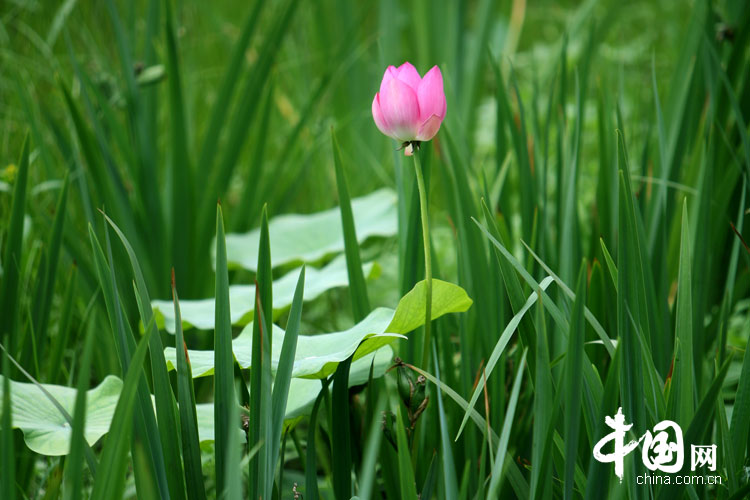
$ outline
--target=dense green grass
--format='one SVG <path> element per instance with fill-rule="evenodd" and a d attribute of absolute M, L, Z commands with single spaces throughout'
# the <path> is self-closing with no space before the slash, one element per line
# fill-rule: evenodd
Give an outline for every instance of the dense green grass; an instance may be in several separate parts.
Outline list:
<path fill-rule="evenodd" d="M 0 410 L 0 498 L 441 498 L 743 498 L 750 494 L 750 355 L 750 258 L 745 220 L 748 202 L 750 89 L 750 7 L 740 0 L 660 2 L 445 2 L 253 0 L 248 6 L 227 2 L 64 2 L 54 5 L 31 1 L 7 2 L 0 11 L 0 156 L 0 341 L 3 347 Z M 425 335 L 425 259 L 415 165 L 375 128 L 369 108 L 385 67 L 411 60 L 421 73 L 438 63 L 445 78 L 448 112 L 440 132 L 418 155 L 428 194 L 433 283 L 431 334 Z M 664 419 L 681 425 L 687 450 L 682 474 L 690 476 L 690 444 L 717 444 L 717 470 L 721 485 L 641 485 L 641 448 L 626 457 L 622 483 L 612 465 L 594 460 L 592 451 L 620 406 L 635 440 Z M 341 209 L 297 227 L 282 214 L 313 214 L 336 207 Z M 391 189 L 365 201 L 360 197 L 383 187 Z"/>

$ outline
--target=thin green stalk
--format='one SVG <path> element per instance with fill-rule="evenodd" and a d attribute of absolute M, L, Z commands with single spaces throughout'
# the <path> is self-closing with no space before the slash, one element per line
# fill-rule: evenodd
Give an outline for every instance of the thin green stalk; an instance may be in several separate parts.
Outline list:
<path fill-rule="evenodd" d="M 425 270 L 425 318 L 423 342 L 422 360 L 421 365 L 425 370 L 429 370 L 429 349 L 431 338 L 431 319 L 432 297 L 432 271 L 430 242 L 429 221 L 427 197 L 421 163 L 418 150 L 416 147 L 413 156 L 419 195 L 424 250 Z"/>

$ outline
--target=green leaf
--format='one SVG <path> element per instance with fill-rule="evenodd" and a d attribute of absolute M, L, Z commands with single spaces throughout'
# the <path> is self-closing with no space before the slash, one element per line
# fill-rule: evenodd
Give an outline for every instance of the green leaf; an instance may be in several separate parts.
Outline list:
<path fill-rule="evenodd" d="M 303 301 L 312 301 L 330 289 L 349 285 L 345 257 L 340 255 L 321 269 L 307 268 L 306 273 L 307 277 L 305 286 Z M 203 330 L 214 330 L 215 298 L 197 300 L 184 300 L 180 302 L 182 315 L 183 328 L 193 327 Z M 229 285 L 229 301 L 232 325 L 246 325 L 253 319 L 255 290 L 255 285 Z M 292 304 L 298 273 L 290 272 L 273 282 L 274 316 L 278 315 Z M 157 324 L 172 334 L 175 330 L 175 318 L 172 305 L 170 301 L 153 300 L 152 305 L 157 318 Z M 363 272 L 369 277 L 376 277 L 380 269 L 374 262 L 363 265 Z"/>
<path fill-rule="evenodd" d="M 332 480 L 335 498 L 342 498 L 350 497 L 352 492 L 352 482 L 351 478 L 352 470 L 352 438 L 350 434 L 349 415 L 349 396 L 348 383 L 350 369 L 354 353 L 338 363 L 333 378 L 332 397 L 330 419 L 330 428 L 337 430 L 331 437 Z"/>
<path fill-rule="evenodd" d="M 286 406 L 285 419 L 288 425 L 292 425 L 297 417 L 308 415 L 310 412 L 321 386 L 320 379 L 291 378 L 288 398 Z M 376 379 L 382 377 L 391 365 L 394 353 L 390 346 L 385 346 L 351 363 L 349 374 L 349 387 L 366 384 L 369 380 L 370 368 L 374 369 L 371 378 Z"/>
<path fill-rule="evenodd" d="M 503 353 L 514 332 L 515 332 L 526 313 L 536 302 L 539 296 L 536 292 L 531 293 L 523 306 L 507 325 L 497 342 L 487 362 L 484 372 L 484 377 L 489 377 Z M 477 385 L 469 402 L 469 408 L 473 409 L 484 389 L 481 385 Z M 460 436 L 469 418 L 469 412 L 466 411 L 456 437 L 456 441 Z M 541 290 L 546 290 L 553 281 L 553 277 L 547 277 L 541 281 L 540 286 Z"/>
<path fill-rule="evenodd" d="M 303 266 L 300 272 L 293 302 L 279 358 L 277 371 L 274 380 L 272 399 L 272 429 L 270 446 L 272 447 L 270 464 L 275 464 L 278 458 L 280 437 L 287 406 L 297 343 L 299 327 L 301 319 L 302 305 L 302 293 L 305 281 L 305 267 Z"/>
<path fill-rule="evenodd" d="M 373 407 L 373 416 L 367 434 L 367 438 L 364 444 L 362 462 L 359 474 L 359 486 L 358 491 L 360 500 L 370 500 L 373 496 L 372 487 L 376 477 L 376 466 L 383 434 L 381 426 L 383 422 L 374 416 L 381 415 L 386 406 L 387 398 L 386 394 L 382 394 Z"/>
<path fill-rule="evenodd" d="M 587 268 L 585 258 L 579 272 L 576 296 L 571 317 L 565 366 L 565 459 L 564 498 L 568 499 L 573 498 L 574 481 L 579 445 L 580 423 L 582 392 L 582 364 L 584 360 L 584 339 L 585 331 L 584 306 L 586 302 Z"/>
<path fill-rule="evenodd" d="M 193 287 L 190 278 L 190 249 L 192 248 L 194 225 L 193 209 L 194 201 L 194 185 L 193 174 L 190 158 L 186 111 L 183 97 L 182 80 L 178 54 L 177 38 L 175 33 L 171 1 L 166 1 L 166 23 L 165 30 L 167 53 L 167 66 L 169 89 L 169 114 L 171 125 L 171 138 L 169 142 L 172 150 L 170 175 L 172 188 L 170 194 L 172 218 L 171 223 L 171 255 L 176 277 L 179 282 L 186 284 L 188 291 Z"/>
<path fill-rule="evenodd" d="M 297 262 L 316 262 L 331 254 L 339 253 L 345 249 L 345 245 L 339 207 L 307 215 L 281 215 L 269 220 L 270 245 L 274 267 Z M 351 200 L 352 211 L 358 239 L 360 243 L 371 237 L 378 236 L 393 236 L 397 231 L 395 193 L 389 189 L 380 189 L 368 195 Z M 257 229 L 245 234 L 227 234 L 226 241 L 228 262 L 232 265 L 255 271 L 257 267 L 260 230 Z"/>
<path fill-rule="evenodd" d="M 135 340 L 129 325 L 124 319 L 123 311 L 119 296 L 109 236 L 109 232 L 105 233 L 109 263 L 93 231 L 93 227 L 89 224 L 89 235 L 99 282 L 103 295 L 115 346 L 118 356 L 122 373 L 126 373 L 130 364 L 133 352 L 136 347 Z M 158 481 L 160 494 L 165 495 L 169 493 L 164 462 L 164 457 L 152 401 L 150 396 L 145 374 L 144 372 L 139 383 L 137 398 L 137 410 L 135 414 L 134 435 L 135 439 L 149 446 L 150 454 L 132 453 L 136 482 L 140 480 L 139 472 L 155 471 Z M 148 460 L 148 465 L 137 464 L 140 459 Z"/>
<path fill-rule="evenodd" d="M 619 343 L 612 358 L 605 384 L 603 396 L 596 422 L 596 428 L 593 443 L 605 437 L 612 429 L 606 425 L 605 417 L 616 414 L 619 401 L 621 371 L 622 361 L 622 344 Z M 589 463 L 585 500 L 592 500 L 600 498 L 602 492 L 607 492 L 612 471 L 608 464 L 593 459 Z"/>
<path fill-rule="evenodd" d="M 127 453 L 131 443 L 131 435 L 133 423 L 133 413 L 138 386 L 141 375 L 146 354 L 153 329 L 148 329 L 135 350 L 122 387 L 122 392 L 116 400 L 111 424 L 108 429 L 113 433 L 105 444 L 100 463 L 101 469 L 108 472 L 98 475 L 91 494 L 93 500 L 104 500 L 122 497 L 124 487 L 127 462 Z M 86 412 L 93 418 L 95 407 Z M 108 377 L 99 387 L 105 386 Z M 86 403 L 91 407 L 90 397 Z M 87 420 L 87 427 L 91 424 Z"/>
<path fill-rule="evenodd" d="M 328 393 L 328 385 L 332 379 L 328 378 L 323 380 L 319 383 L 315 381 L 316 384 L 321 384 L 322 388 L 315 399 L 311 415 L 309 420 L 307 440 L 305 481 L 305 496 L 310 500 L 318 500 L 319 495 L 318 488 L 316 441 L 317 418 L 321 404 L 324 398 Z"/>
<path fill-rule="evenodd" d="M 260 497 L 269 498 L 273 478 L 269 478 L 268 470 L 271 466 L 269 459 L 271 446 L 270 435 L 272 412 L 271 404 L 272 378 L 272 351 L 274 327 L 272 321 L 272 269 L 267 208 L 264 206 L 261 216 L 261 227 L 259 243 L 256 282 L 255 307 L 260 313 L 252 325 L 251 348 L 246 351 L 251 353 L 252 364 L 250 390 L 250 406 L 253 410 L 250 414 L 248 438 L 250 446 L 263 445 L 264 449 L 256 456 L 251 459 L 249 465 L 249 493 L 252 498 Z M 227 348 L 231 357 L 232 342 Z"/>
<path fill-rule="evenodd" d="M 2 283 L 0 289 L 0 314 L 4 319 L 0 332 L 0 339 L 8 348 L 11 355 L 15 354 L 18 340 L 16 330 L 19 314 L 18 302 L 20 297 L 18 291 L 20 271 L 22 260 L 22 249 L 24 218 L 26 199 L 26 188 L 29 166 L 29 140 L 26 136 L 23 146 L 15 181 L 12 205 L 10 215 L 8 232 L 4 239 L 5 249 L 2 262 L 3 270 Z"/>
<path fill-rule="evenodd" d="M 70 447 L 71 426 L 65 417 L 45 395 L 43 391 L 33 383 L 10 381 L 11 407 L 13 427 L 23 430 L 25 444 L 33 451 L 43 455 L 56 456 L 68 454 Z M 109 375 L 97 386 L 87 391 L 86 400 L 86 416 L 84 434 L 87 442 L 93 446 L 101 436 L 108 432 L 122 386 L 122 381 L 117 377 Z M 56 385 L 42 384 L 43 388 L 51 394 L 70 415 L 74 413 L 77 389 Z"/>
<path fill-rule="evenodd" d="M 670 393 L 670 418 L 678 423 L 681 427 L 686 427 L 693 417 L 694 407 L 694 363 L 693 358 L 692 291 L 690 245 L 690 232 L 688 224 L 687 206 L 686 201 L 683 205 L 682 224 L 682 230 L 677 291 L 677 306 L 675 328 L 675 350 L 674 369 L 672 379 L 672 389 Z"/>
<path fill-rule="evenodd" d="M 499 442 L 499 438 L 492 428 L 487 428 L 485 419 L 475 410 L 469 407 L 468 403 L 458 393 L 431 374 L 415 366 L 407 365 L 412 369 L 440 387 L 443 392 L 448 396 L 465 411 L 470 410 L 472 419 L 480 432 L 484 435 L 489 432 L 491 445 L 496 447 Z M 509 478 L 511 485 L 518 497 L 524 499 L 529 497 L 529 485 L 525 478 L 518 468 L 512 456 L 506 453 L 506 461 Z"/>
<path fill-rule="evenodd" d="M 216 218 L 216 234 L 217 246 L 215 294 L 216 295 L 214 349 L 212 356 L 216 372 L 214 379 L 214 419 L 216 424 L 215 449 L 216 490 L 218 495 L 222 495 L 226 492 L 227 484 L 225 477 L 229 455 L 229 433 L 232 426 L 230 419 L 230 408 L 237 405 L 236 396 L 234 390 L 234 362 L 232 354 L 232 332 L 230 318 L 230 309 L 228 289 L 228 277 L 223 220 L 221 205 L 217 205 Z"/>
<path fill-rule="evenodd" d="M 454 459 L 451 445 L 443 402 L 442 393 L 440 382 L 440 374 L 435 343 L 433 343 L 433 365 L 435 368 L 435 377 L 438 382 L 437 387 L 438 412 L 440 432 L 442 475 L 444 486 L 444 491 L 448 498 L 456 498 L 458 494 L 458 490 Z M 467 415 L 469 409 L 473 407 L 467 406 Z"/>
<path fill-rule="evenodd" d="M 177 350 L 177 391 L 178 397 L 181 435 L 182 453 L 185 470 L 185 476 L 187 496 L 191 500 L 201 500 L 206 498 L 201 462 L 201 453 L 199 445 L 198 423 L 196 413 L 196 404 L 191 369 L 187 354 L 187 348 L 184 341 L 180 317 L 180 306 L 173 275 L 172 289 L 174 304 L 174 311 L 177 326 L 175 340 L 176 347 L 183 347 Z"/>
<path fill-rule="evenodd" d="M 27 446 L 36 453 L 48 456 L 60 456 L 68 454 L 71 446 L 71 426 L 60 412 L 35 384 L 9 381 L 10 393 L 9 403 L 11 410 L 9 414 L 13 421 L 13 428 L 19 428 L 23 433 Z M 88 443 L 93 446 L 109 429 L 122 386 L 122 379 L 111 374 L 98 386 L 86 392 L 86 418 L 84 434 Z M 291 427 L 302 417 L 310 413 L 321 386 L 319 379 L 291 379 L 284 420 L 285 425 Z M 374 367 L 373 378 L 381 378 L 392 364 L 393 350 L 387 346 L 352 363 L 349 381 L 351 387 L 365 384 L 369 381 L 370 367 Z M 196 415 L 199 443 L 215 442 L 214 403 L 196 404 Z M 70 414 L 74 408 L 77 395 L 76 389 L 59 385 L 41 384 Z M 234 441 L 245 442 L 245 433 L 237 426 Z M 5 396 L 0 390 L 0 399 Z"/>
<path fill-rule="evenodd" d="M 218 199 L 222 197 L 231 180 L 246 138 L 248 126 L 253 122 L 263 88 L 270 76 L 273 64 L 299 4 L 299 0 L 286 0 L 281 8 L 283 13 L 276 16 L 262 44 L 258 49 L 259 58 L 251 69 L 239 94 L 239 101 L 234 105 L 235 112 L 231 119 L 227 120 L 228 126 L 227 142 L 220 148 L 203 149 L 201 157 L 208 161 L 201 161 L 200 168 L 207 171 L 207 187 L 203 189 L 204 195 L 201 207 L 209 207 Z M 204 208 L 198 214 L 198 231 L 206 231 L 206 227 L 210 225 Z M 200 232 L 198 236 L 199 245 L 208 240 Z M 216 157 L 220 159 L 216 165 L 210 160 Z M 222 128 L 223 122 L 217 122 L 218 127 Z"/>
<path fill-rule="evenodd" d="M 354 354 L 354 361 L 392 342 L 395 336 L 405 335 L 423 324 L 424 320 L 424 285 L 421 281 L 405 296 L 401 299 L 396 310 L 385 308 L 376 308 L 361 322 L 346 331 L 325 334 L 299 335 L 292 377 L 322 378 L 334 372 L 337 364 Z M 472 302 L 463 289 L 455 285 L 439 280 L 433 280 L 432 320 L 449 313 L 464 312 L 470 307 Z M 246 326 L 232 344 L 236 359 L 244 370 L 252 365 L 251 351 L 253 324 Z M 191 361 L 194 377 L 210 375 L 214 372 L 213 351 L 188 350 L 188 354 Z M 284 331 L 274 324 L 273 329 L 273 344 L 283 343 Z M 174 348 L 166 348 L 165 355 L 170 369 L 174 368 L 176 361 Z M 272 353 L 271 362 L 272 371 L 277 369 L 279 355 Z"/>
<path fill-rule="evenodd" d="M 729 357 L 718 370 L 715 377 L 703 398 L 697 408 L 684 434 L 684 443 L 701 443 L 705 436 L 708 430 L 712 427 L 714 422 L 710 415 L 715 411 L 717 398 L 720 397 L 721 389 L 732 361 Z M 666 486 L 659 492 L 658 499 L 663 500 L 682 497 L 682 491 L 684 487 L 684 483 L 673 483 L 669 486 Z"/>
<path fill-rule="evenodd" d="M 265 3 L 261 0 L 255 0 L 254 4 L 243 25 L 241 33 L 234 45 L 231 57 L 227 65 L 216 101 L 212 109 L 211 116 L 202 145 L 198 165 L 207 168 L 215 157 L 221 130 L 227 121 L 227 113 L 236 84 L 240 81 L 239 75 L 244 66 L 243 61 L 246 55 L 246 51 L 253 36 L 260 17 L 260 13 Z"/>
<path fill-rule="evenodd" d="M 70 440 L 70 455 L 65 462 L 64 475 L 64 498 L 74 500 L 81 498 L 82 492 L 83 462 L 85 450 L 84 443 L 85 436 L 84 431 L 87 418 L 86 412 L 87 400 L 86 388 L 88 388 L 91 371 L 91 364 L 95 335 L 94 323 L 89 321 L 78 378 L 76 397 L 73 415 L 73 422 Z M 90 472 L 95 479 L 96 469 Z"/>
<path fill-rule="evenodd" d="M 36 453 L 49 456 L 59 456 L 68 454 L 71 447 L 72 426 L 36 384 L 9 381 L 10 393 L 9 405 L 13 428 L 21 429 L 28 447 Z M 102 436 L 108 432 L 122 386 L 122 380 L 110 374 L 96 387 L 86 391 L 86 417 L 84 433 L 87 442 L 93 446 Z M 308 414 L 320 388 L 319 380 L 301 379 L 292 379 L 284 419 L 290 426 L 298 417 Z M 393 354 L 391 348 L 387 346 L 351 364 L 350 386 L 362 385 L 368 381 L 370 366 L 374 366 L 373 378 L 381 377 L 390 365 Z M 214 403 L 196 404 L 198 436 L 201 443 L 214 441 Z M 58 385 L 42 384 L 43 388 L 57 400 L 66 411 L 74 416 L 77 393 L 76 389 Z M 236 439 L 243 443 L 245 435 L 237 428 Z M 0 398 L 5 394 L 0 390 Z"/>
<path fill-rule="evenodd" d="M 600 238 L 600 244 L 611 280 L 616 291 L 617 290 L 618 276 L 618 271 L 613 259 L 610 254 L 605 244 L 603 239 Z"/>
<path fill-rule="evenodd" d="M 474 220 L 476 224 L 489 240 L 500 252 L 504 258 L 508 260 L 513 267 L 529 285 L 535 290 L 539 288 L 539 284 L 515 257 L 489 232 L 485 226 Z M 611 355 L 614 349 L 611 340 L 603 329 L 601 325 L 588 308 L 584 309 L 586 319 L 596 332 L 602 341 L 604 346 Z M 526 247 L 549 275 L 553 277 L 564 293 L 571 299 L 575 299 L 575 295 L 565 283 L 526 245 Z M 559 324 L 565 322 L 559 309 L 546 292 L 542 290 L 541 293 L 543 303 L 554 320 Z"/>
<path fill-rule="evenodd" d="M 401 413 L 401 406 L 399 406 L 395 424 L 397 433 L 399 477 L 401 496 L 402 500 L 417 500 L 416 484 L 409 451 L 409 446 L 407 441 L 404 420 Z"/>
<path fill-rule="evenodd" d="M 652 252 L 657 243 L 657 238 L 663 229 L 663 225 L 658 218 L 663 215 L 663 206 L 666 201 L 666 181 L 672 177 L 672 170 L 680 165 L 685 148 L 680 139 L 688 125 L 690 105 L 689 95 L 692 81 L 700 74 L 696 70 L 703 39 L 709 10 L 707 2 L 696 2 L 692 10 L 689 23 L 682 39 L 680 55 L 675 61 L 675 67 L 670 84 L 669 100 L 665 110 L 665 122 L 668 126 L 666 133 L 666 143 L 663 155 L 664 159 L 658 174 L 661 182 L 656 189 L 647 214 L 648 248 Z"/>
<path fill-rule="evenodd" d="M 338 497 L 344 498 L 351 495 L 352 487 L 351 476 L 352 464 L 348 380 L 352 360 L 351 356 L 338 365 L 334 377 L 331 422 L 332 428 L 339 430 L 331 436 L 334 493 Z M 371 310 L 361 263 L 352 207 L 338 143 L 332 128 L 331 136 L 337 186 L 348 276 L 350 285 L 349 289 L 354 320 L 358 322 L 363 320 Z"/>
<path fill-rule="evenodd" d="M 42 287 L 37 290 L 34 306 L 34 332 L 36 339 L 37 351 L 36 355 L 40 359 L 46 359 L 47 331 L 54 293 L 61 247 L 63 230 L 65 218 L 67 212 L 66 207 L 67 203 L 69 182 L 66 174 L 56 207 L 54 220 L 49 242 L 49 249 L 43 262 L 45 279 L 41 281 Z"/>
<path fill-rule="evenodd" d="M 10 363 L 7 351 L 3 351 L 2 356 L 2 368 L 3 372 L 2 381 L 2 386 L 3 390 L 0 400 L 2 401 L 0 409 L 2 413 L 0 416 L 0 466 L 2 466 L 4 473 L 0 478 L 0 492 L 4 498 L 10 499 L 15 498 L 15 451 L 15 442 L 13 434 L 12 393 L 10 375 Z"/>
<path fill-rule="evenodd" d="M 492 469 L 490 482 L 488 490 L 487 498 L 499 498 L 499 490 L 503 476 L 504 470 L 503 464 L 507 458 L 507 449 L 520 391 L 520 387 L 523 375 L 527 353 L 527 349 L 524 349 L 518 368 L 505 415 L 503 421 L 503 426 L 499 440 L 496 455 L 497 458 Z"/>
<path fill-rule="evenodd" d="M 74 300 L 76 297 L 76 289 L 78 273 L 78 267 L 74 264 L 69 272 L 70 277 L 67 284 L 62 303 L 61 316 L 58 323 L 58 333 L 52 340 L 52 345 L 48 362 L 51 369 L 48 373 L 48 380 L 53 383 L 63 380 L 63 370 L 62 362 L 64 351 L 68 344 L 72 327 L 72 319 L 74 308 Z"/>
<path fill-rule="evenodd" d="M 550 467 L 551 456 L 550 447 L 552 432 L 554 430 L 559 409 L 559 399 L 562 391 L 555 392 L 549 354 L 548 341 L 548 335 L 544 318 L 544 308 L 540 306 L 536 308 L 537 316 L 537 323 L 540 327 L 537 340 L 536 365 L 533 400 L 534 421 L 532 428 L 531 461 L 539 466 L 531 469 L 530 490 L 530 497 L 535 498 L 549 498 L 552 482 L 547 472 Z M 539 294 L 544 293 L 538 289 Z"/>
<path fill-rule="evenodd" d="M 735 396 L 735 400 L 731 415 L 731 421 L 730 432 L 735 463 L 739 464 L 743 462 L 748 444 L 748 436 L 750 433 L 750 348 L 750 344 L 746 344 L 739 379 Z M 747 322 L 744 330 L 745 336 L 750 332 L 750 322 Z"/>
<path fill-rule="evenodd" d="M 345 175 L 342 164 L 341 154 L 335 134 L 332 128 L 331 136 L 339 201 L 347 268 L 350 287 L 349 288 L 352 301 L 353 314 L 355 321 L 361 321 L 371 310 L 360 257 L 357 234 L 355 226 L 352 204 Z"/>
<path fill-rule="evenodd" d="M 154 330 L 149 337 L 151 341 L 150 356 L 157 421 L 164 459 L 164 464 L 168 472 L 166 476 L 170 494 L 175 500 L 179 500 L 186 497 L 183 475 L 182 462 L 179 455 L 179 449 L 173 445 L 179 440 L 179 432 L 174 397 L 165 364 L 162 342 L 154 321 L 154 317 L 147 288 L 138 260 L 132 247 L 123 233 L 111 219 L 104 214 L 105 219 L 114 230 L 120 239 L 126 251 L 135 277 L 134 286 L 135 295 L 142 324 L 146 325 L 146 329 Z"/>
<path fill-rule="evenodd" d="M 503 257 L 501 250 L 497 246 L 493 244 L 493 248 L 496 259 L 511 306 L 513 312 L 517 314 L 521 311 L 525 304 L 526 299 L 517 274 L 512 264 L 508 259 Z M 519 334 L 524 346 L 535 353 L 536 339 L 535 327 L 533 321 L 533 317 L 524 317 L 519 326 Z M 508 245 L 508 238 L 502 238 L 494 217 L 487 206 L 485 200 L 482 200 L 483 211 L 487 226 L 488 231 L 497 242 L 503 242 L 504 245 Z M 534 367 L 533 360 L 529 360 L 529 365 L 532 373 L 534 373 Z"/>

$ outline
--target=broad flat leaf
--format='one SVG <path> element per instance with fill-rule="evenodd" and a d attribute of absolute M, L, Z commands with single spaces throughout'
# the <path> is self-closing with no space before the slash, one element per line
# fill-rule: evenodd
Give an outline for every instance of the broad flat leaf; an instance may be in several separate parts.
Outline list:
<path fill-rule="evenodd" d="M 305 215 L 289 214 L 275 217 L 270 220 L 269 227 L 271 253 L 275 267 L 294 262 L 315 262 L 328 255 L 344 251 L 344 242 L 340 211 L 337 207 L 326 211 Z M 389 189 L 381 189 L 362 197 L 351 200 L 357 236 L 360 243 L 373 236 L 393 236 L 397 231 L 396 193 Z M 255 271 L 257 266 L 260 230 L 257 229 L 245 234 L 226 234 L 227 259 L 230 267 L 240 267 Z"/>
<path fill-rule="evenodd" d="M 71 429 L 64 418 L 49 400 L 34 384 L 11 381 L 11 402 L 13 426 L 21 429 L 27 446 L 33 451 L 42 455 L 55 456 L 65 455 L 69 452 Z M 109 429 L 122 386 L 122 379 L 109 374 L 98 386 L 87 391 L 86 409 L 85 436 L 90 445 L 94 445 Z M 319 380 L 295 378 L 291 380 L 285 417 L 288 426 L 294 420 L 309 413 L 322 385 Z M 350 387 L 368 382 L 370 368 L 373 362 L 373 378 L 382 377 L 393 359 L 393 351 L 388 345 L 352 363 L 349 380 Z M 196 404 L 199 439 L 201 443 L 214 441 L 214 403 Z M 73 413 L 77 389 L 58 385 L 42 384 L 69 413 Z M 245 442 L 245 436 L 238 424 L 237 431 L 238 440 Z M 2 396 L 2 384 L 0 384 L 0 399 Z"/>
<path fill-rule="evenodd" d="M 214 429 L 214 403 L 201 403 L 196 405 L 196 414 L 197 418 L 199 439 L 200 443 L 213 442 L 215 438 Z M 245 434 L 240 427 L 239 421 L 238 423 L 237 428 L 237 439 L 242 442 L 246 442 Z"/>
<path fill-rule="evenodd" d="M 21 429 L 27 446 L 36 453 L 53 456 L 64 455 L 69 452 L 71 427 L 60 412 L 35 384 L 11 381 L 11 402 L 13 427 Z M 122 387 L 122 380 L 115 376 L 109 375 L 99 385 L 87 391 L 86 408 L 86 416 L 84 434 L 87 441 L 92 446 L 108 431 Z M 77 391 L 73 388 L 55 385 L 41 384 L 71 415 L 73 413 Z M 3 388 L 0 384 L 0 396 Z"/>
<path fill-rule="evenodd" d="M 424 321 L 424 283 L 422 280 L 400 300 L 396 310 L 388 308 L 376 308 L 362 321 L 346 331 L 325 334 L 299 335 L 292 376 L 317 379 L 333 373 L 337 364 L 353 354 L 356 360 L 391 342 L 395 336 L 404 335 L 422 325 Z M 441 280 L 433 280 L 432 320 L 449 313 L 466 311 L 473 302 L 461 287 Z M 249 324 L 233 341 L 233 351 L 238 362 L 243 369 L 249 368 L 251 364 L 252 324 Z M 193 377 L 213 375 L 214 363 L 214 353 L 209 350 L 188 350 Z M 174 369 L 176 362 L 175 348 L 165 348 L 165 356 L 169 369 Z M 274 324 L 272 344 L 280 345 L 283 341 L 284 331 Z M 278 363 L 279 352 L 275 350 L 272 354 L 272 369 L 274 372 Z"/>
<path fill-rule="evenodd" d="M 309 413 L 321 388 L 321 380 L 313 379 L 293 378 L 291 382 L 285 416 L 286 421 Z M 364 384 L 368 382 L 370 368 L 373 362 L 373 379 L 383 376 L 391 364 L 394 352 L 390 346 L 386 346 L 353 362 L 350 368 L 349 383 L 350 387 Z"/>
<path fill-rule="evenodd" d="M 345 258 L 343 255 L 336 258 L 320 270 L 308 266 L 303 301 L 311 301 L 329 289 L 348 286 L 348 278 Z M 194 327 L 203 330 L 213 330 L 215 317 L 215 298 L 199 300 L 180 300 L 183 328 Z M 252 320 L 255 300 L 255 285 L 231 285 L 229 289 L 231 320 L 233 325 L 246 325 Z M 299 270 L 294 270 L 273 282 L 273 304 L 276 311 L 282 311 L 291 306 Z M 174 308 L 171 301 L 153 300 L 152 304 L 157 320 L 157 325 L 171 333 L 175 332 Z M 378 272 L 377 266 L 372 262 L 363 266 L 363 272 L 367 278 L 374 278 Z"/>

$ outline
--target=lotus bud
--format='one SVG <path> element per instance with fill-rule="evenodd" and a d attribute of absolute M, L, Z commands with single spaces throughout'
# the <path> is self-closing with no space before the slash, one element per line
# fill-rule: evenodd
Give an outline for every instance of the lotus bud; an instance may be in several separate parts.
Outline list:
<path fill-rule="evenodd" d="M 399 67 L 389 66 L 386 70 L 381 83 L 379 92 L 375 95 L 372 105 L 373 118 L 378 129 L 384 134 L 402 143 L 406 156 L 412 155 L 414 149 L 419 147 L 420 142 L 431 140 L 437 133 L 446 114 L 446 101 L 440 69 L 436 66 L 429 70 L 422 79 L 412 63 L 406 62 Z"/>

